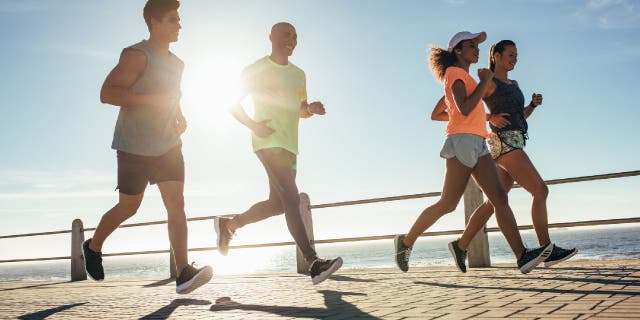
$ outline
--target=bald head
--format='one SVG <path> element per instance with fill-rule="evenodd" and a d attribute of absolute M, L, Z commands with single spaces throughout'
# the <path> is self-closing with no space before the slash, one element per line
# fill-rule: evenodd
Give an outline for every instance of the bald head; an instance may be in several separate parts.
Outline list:
<path fill-rule="evenodd" d="M 271 33 L 273 34 L 275 32 L 284 32 L 293 30 L 295 33 L 295 29 L 293 25 L 287 22 L 281 22 L 274 24 L 271 29 Z"/>
<path fill-rule="evenodd" d="M 280 22 L 273 25 L 270 32 L 269 38 L 272 44 L 272 55 L 284 57 L 288 57 L 291 56 L 297 44 L 297 34 L 295 29 L 292 24 L 285 22 Z"/>

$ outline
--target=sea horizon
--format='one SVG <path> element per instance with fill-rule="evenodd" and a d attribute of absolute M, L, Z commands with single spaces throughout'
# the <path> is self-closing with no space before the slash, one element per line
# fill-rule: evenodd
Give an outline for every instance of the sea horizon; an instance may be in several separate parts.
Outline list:
<path fill-rule="evenodd" d="M 640 258 L 640 237 L 636 237 L 640 229 L 640 224 L 590 227 L 559 228 L 550 230 L 552 241 L 563 248 L 577 247 L 578 253 L 572 260 L 616 260 Z M 296 272 L 295 248 L 291 246 L 278 247 L 230 250 L 229 255 L 224 257 L 214 250 L 208 251 L 190 252 L 190 259 L 201 265 L 208 264 L 214 268 L 214 274 L 223 275 L 233 275 Z M 317 244 L 316 249 L 321 257 L 332 258 L 340 255 L 344 261 L 343 269 L 382 268 L 395 268 L 392 240 L 375 240 L 367 241 L 327 244 Z M 146 277 L 169 277 L 169 261 L 168 254 L 145 255 L 104 258 L 104 266 L 107 279 Z M 69 260 L 53 261 L 0 263 L 0 282 L 23 281 L 70 281 L 70 264 Z M 458 237 L 458 235 L 422 237 L 416 242 L 411 258 L 410 267 L 453 266 L 453 261 L 447 248 L 447 243 Z M 501 233 L 492 231 L 489 236 L 491 264 L 513 263 L 515 269 L 515 259 Z M 520 231 L 527 247 L 534 247 L 538 245 L 533 230 Z"/>

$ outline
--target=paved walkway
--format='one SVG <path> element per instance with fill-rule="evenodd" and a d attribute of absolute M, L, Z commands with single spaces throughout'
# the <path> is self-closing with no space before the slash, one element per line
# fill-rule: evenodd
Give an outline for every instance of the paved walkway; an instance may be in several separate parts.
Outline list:
<path fill-rule="evenodd" d="M 72 282 L 18 282 L 0 283 L 0 318 L 39 319 L 239 319 L 448 319 L 481 318 L 564 319 L 640 318 L 640 260 L 620 261 L 590 261 L 568 262 L 551 269 L 540 268 L 527 275 L 521 275 L 512 265 L 481 269 L 472 269 L 466 274 L 461 274 L 451 267 L 429 268 L 416 268 L 405 274 L 395 270 L 385 269 L 345 270 L 320 285 L 313 286 L 309 278 L 292 274 L 281 274 L 242 276 L 218 276 L 204 287 L 187 296 L 176 296 L 174 282 L 170 280 L 143 279 L 110 280 L 99 283 L 90 281 Z"/>

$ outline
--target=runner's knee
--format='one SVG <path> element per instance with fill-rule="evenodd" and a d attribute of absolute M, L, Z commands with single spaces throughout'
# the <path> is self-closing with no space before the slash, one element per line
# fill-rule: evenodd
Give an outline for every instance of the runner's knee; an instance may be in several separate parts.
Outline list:
<path fill-rule="evenodd" d="M 489 202 L 491 203 L 494 208 L 499 208 L 503 207 L 508 206 L 508 194 L 503 190 L 499 191 L 501 192 L 496 192 L 492 197 Z"/>
<path fill-rule="evenodd" d="M 549 191 L 547 185 L 543 182 L 542 182 L 533 189 L 531 193 L 534 198 L 539 199 L 546 199 L 548 195 Z"/>
<path fill-rule="evenodd" d="M 119 202 L 117 207 L 121 210 L 119 211 L 128 218 L 136 214 L 140 206 L 141 202 L 129 201 L 125 201 L 127 202 Z"/>
<path fill-rule="evenodd" d="M 444 201 L 440 201 L 438 202 L 438 206 L 440 207 L 442 214 L 442 215 L 455 211 L 455 210 L 457 207 L 457 202 L 455 202 L 446 200 Z"/>
<path fill-rule="evenodd" d="M 274 215 L 283 213 L 284 211 L 281 199 L 276 197 L 270 197 L 267 201 L 269 207 Z"/>

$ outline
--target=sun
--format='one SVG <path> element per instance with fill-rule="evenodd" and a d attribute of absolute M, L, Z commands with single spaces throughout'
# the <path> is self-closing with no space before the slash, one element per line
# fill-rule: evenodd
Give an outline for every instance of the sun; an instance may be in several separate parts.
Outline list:
<path fill-rule="evenodd" d="M 228 110 L 237 102 L 240 92 L 240 77 L 243 67 L 238 61 L 233 58 L 227 57 L 218 57 L 201 61 L 192 61 L 185 70 L 182 85 L 182 98 L 181 102 L 185 113 L 191 118 L 197 118 L 197 120 L 217 121 L 215 126 L 222 129 L 228 121 L 218 121 L 215 119 L 224 119 L 229 116 Z"/>

